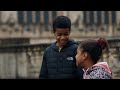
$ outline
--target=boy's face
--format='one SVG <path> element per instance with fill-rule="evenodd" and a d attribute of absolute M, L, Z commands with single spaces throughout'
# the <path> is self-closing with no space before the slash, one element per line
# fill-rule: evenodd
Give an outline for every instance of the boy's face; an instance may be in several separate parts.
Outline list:
<path fill-rule="evenodd" d="M 67 41 L 68 42 L 70 34 L 70 32 L 69 28 L 56 28 L 56 31 L 54 32 L 55 38 L 56 38 L 58 47 L 62 48 L 65 44 L 66 46 Z"/>

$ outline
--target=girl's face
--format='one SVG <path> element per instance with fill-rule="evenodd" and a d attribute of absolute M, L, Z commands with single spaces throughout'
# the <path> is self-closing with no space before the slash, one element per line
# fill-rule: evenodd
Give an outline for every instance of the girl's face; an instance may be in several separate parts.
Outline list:
<path fill-rule="evenodd" d="M 77 48 L 76 63 L 76 64 L 79 68 L 79 66 L 83 67 L 83 64 L 86 58 L 86 52 L 83 52 L 83 50 L 79 48 Z"/>

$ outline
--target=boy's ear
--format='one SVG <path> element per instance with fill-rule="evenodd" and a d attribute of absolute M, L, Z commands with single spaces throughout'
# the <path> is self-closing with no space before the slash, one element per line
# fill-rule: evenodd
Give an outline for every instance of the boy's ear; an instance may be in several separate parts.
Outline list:
<path fill-rule="evenodd" d="M 54 33 L 56 32 L 52 30 L 52 33 Z"/>
<path fill-rule="evenodd" d="M 71 34 L 71 29 L 70 32 Z"/>

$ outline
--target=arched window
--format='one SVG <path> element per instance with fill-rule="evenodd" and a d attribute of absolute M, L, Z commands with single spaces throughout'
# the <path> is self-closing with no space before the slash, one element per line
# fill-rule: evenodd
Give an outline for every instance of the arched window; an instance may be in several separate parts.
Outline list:
<path fill-rule="evenodd" d="M 86 16 L 86 11 L 83 11 L 83 23 L 85 26 L 86 22 L 86 18 L 87 14 Z"/>
<path fill-rule="evenodd" d="M 18 24 L 22 25 L 24 22 L 23 18 L 24 20 L 24 12 L 22 11 L 18 11 L 17 14 L 18 20 Z"/>
<path fill-rule="evenodd" d="M 32 23 L 32 11 L 27 11 L 27 25 Z"/>
<path fill-rule="evenodd" d="M 102 20 L 101 15 L 101 11 L 97 11 L 97 25 L 101 25 L 101 18 Z"/>
<path fill-rule="evenodd" d="M 112 11 L 112 24 L 116 24 L 116 11 Z"/>
<path fill-rule="evenodd" d="M 94 11 L 90 11 L 90 25 L 93 25 L 94 23 Z"/>
<path fill-rule="evenodd" d="M 106 23 L 103 23 L 108 25 L 109 23 L 109 15 L 108 11 L 105 11 L 104 16 L 105 16 L 104 20 L 106 20 L 104 22 Z"/>
<path fill-rule="evenodd" d="M 37 11 L 35 12 L 36 16 L 36 24 L 39 24 L 40 22 L 40 11 Z"/>

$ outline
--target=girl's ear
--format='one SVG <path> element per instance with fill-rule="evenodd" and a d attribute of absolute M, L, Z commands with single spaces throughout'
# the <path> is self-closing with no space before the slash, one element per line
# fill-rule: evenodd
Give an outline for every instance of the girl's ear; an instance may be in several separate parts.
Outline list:
<path fill-rule="evenodd" d="M 86 59 L 88 57 L 88 53 L 86 52 L 84 52 L 84 58 L 82 59 Z"/>

